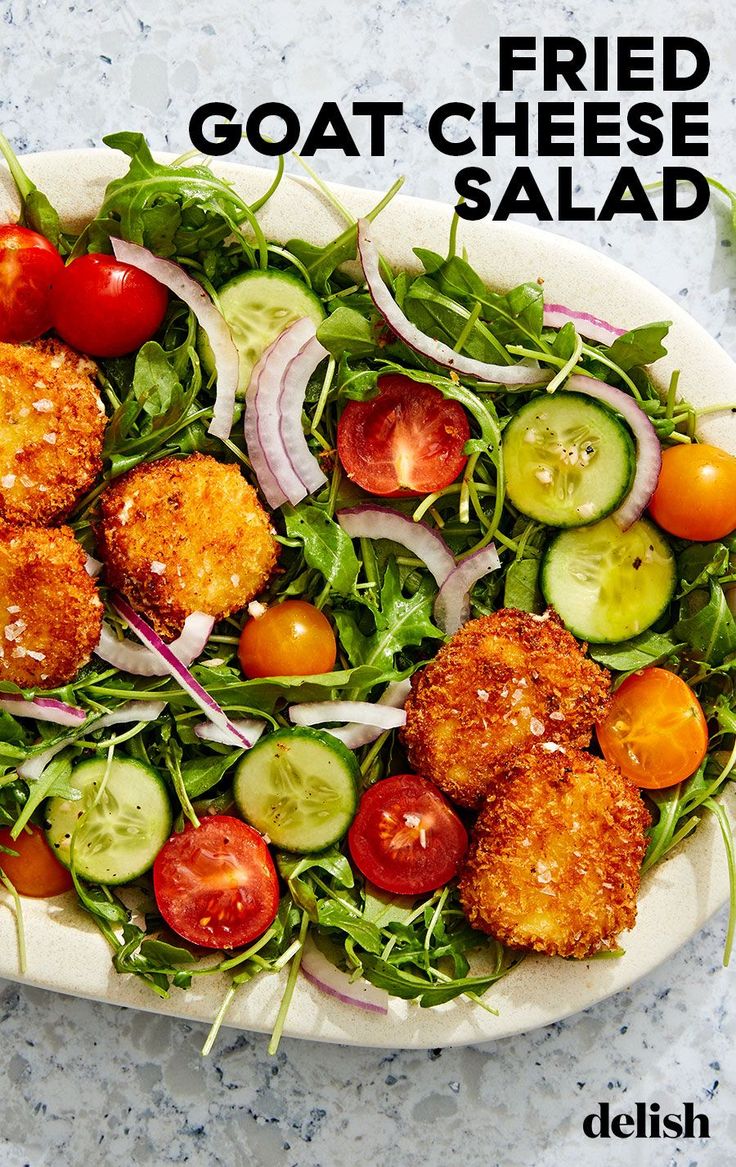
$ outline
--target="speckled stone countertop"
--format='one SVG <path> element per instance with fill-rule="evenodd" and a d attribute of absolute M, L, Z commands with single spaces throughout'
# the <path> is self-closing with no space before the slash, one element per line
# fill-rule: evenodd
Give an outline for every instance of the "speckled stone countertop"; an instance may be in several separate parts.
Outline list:
<path fill-rule="evenodd" d="M 552 1167 L 562 1163 L 720 1166 L 730 1161 L 736 1130 L 732 1047 L 736 1038 L 733 973 L 720 968 L 726 916 L 720 916 L 671 961 L 627 992 L 552 1028 L 477 1048 L 423 1052 L 382 1052 L 285 1041 L 275 1059 L 268 1058 L 265 1038 L 224 1030 L 210 1058 L 201 1060 L 202 1027 L 0 983 L 0 1062 L 4 1078 L 0 1147 L 1 1167 L 79 1164 L 292 1164 L 309 1167 L 356 1162 L 384 1165 L 413 1162 Z M 406 110 L 382 160 L 322 155 L 318 166 L 324 177 L 374 187 L 387 186 L 399 172 L 407 175 L 407 193 L 450 200 L 457 160 L 438 158 L 422 133 L 428 112 L 443 100 L 478 101 L 496 96 L 495 40 L 502 33 L 540 33 L 529 5 L 510 0 L 379 0 L 360 6 L 347 0 L 202 1 L 186 6 L 172 0 L 85 0 L 0 0 L 0 125 L 20 151 L 98 145 L 104 133 L 124 128 L 143 130 L 157 149 L 186 150 L 188 117 L 203 100 L 228 100 L 242 112 L 267 99 L 285 100 L 307 118 L 322 100 L 402 99 Z M 684 305 L 736 356 L 735 267 L 725 212 L 717 207 L 692 224 L 570 223 L 554 228 L 596 247 L 640 272 Z M 733 82 L 736 48 L 730 13 L 720 0 L 682 0 L 663 29 L 645 0 L 589 0 L 576 11 L 556 2 L 544 8 L 546 35 L 695 34 L 707 43 L 713 57 L 712 75 L 700 96 L 711 101 L 711 171 L 733 182 Z M 678 1112 L 686 1099 L 710 1117 L 711 1140 L 590 1141 L 582 1134 L 582 1120 L 600 1101 L 630 1112 L 637 1100 Z M 617 163 L 578 160 L 574 171 L 584 194 L 598 204 Z M 555 159 L 533 164 L 545 191 L 552 192 Z M 245 146 L 236 158 L 254 160 Z M 538 89 L 516 95 L 535 99 Z"/>

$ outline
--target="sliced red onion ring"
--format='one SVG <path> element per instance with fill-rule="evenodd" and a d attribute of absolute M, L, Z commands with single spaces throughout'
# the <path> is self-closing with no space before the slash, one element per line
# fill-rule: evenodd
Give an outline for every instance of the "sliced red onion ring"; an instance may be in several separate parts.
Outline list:
<path fill-rule="evenodd" d="M 208 429 L 209 433 L 221 439 L 229 438 L 232 426 L 235 400 L 239 376 L 239 356 L 227 322 L 200 284 L 190 277 L 182 267 L 172 261 L 156 256 L 146 248 L 112 237 L 111 242 L 116 259 L 146 272 L 170 290 L 189 307 L 206 334 L 214 357 L 217 374 L 216 394 L 212 419 Z"/>
<path fill-rule="evenodd" d="M 115 597 L 114 606 L 134 633 L 158 658 L 164 668 L 165 674 L 170 675 L 202 710 L 207 718 L 221 729 L 230 731 L 243 747 L 248 748 L 250 743 L 236 728 L 218 704 L 197 681 L 186 666 L 171 652 L 170 648 L 156 633 L 132 608 L 122 597 Z"/>
<path fill-rule="evenodd" d="M 364 504 L 337 512 L 336 517 L 342 527 L 351 538 L 387 539 L 402 545 L 423 561 L 440 588 L 447 577 L 455 569 L 455 559 L 441 536 L 424 523 L 416 522 L 396 511 L 373 504 Z"/>
<path fill-rule="evenodd" d="M 580 335 L 596 343 L 611 345 L 619 336 L 624 335 L 625 330 L 618 328 L 599 318 L 588 313 L 572 310 L 563 305 L 557 304 L 547 304 L 544 308 L 543 322 L 545 327 L 556 328 L 562 328 L 567 322 L 572 322 Z"/>
<path fill-rule="evenodd" d="M 459 563 L 445 580 L 435 600 L 434 614 L 438 624 L 447 634 L 452 635 L 470 618 L 470 593 L 476 583 L 491 572 L 499 569 L 501 565 L 495 546 L 490 544 Z"/>
<path fill-rule="evenodd" d="M 352 723 L 338 727 L 333 727 L 325 731 L 342 741 L 349 749 L 357 749 L 376 740 L 385 730 L 375 725 Z M 410 678 L 402 681 L 389 684 L 377 703 L 377 706 L 386 706 L 403 711 L 403 707 L 411 689 L 411 683 Z"/>
<path fill-rule="evenodd" d="M 109 625 L 103 621 L 99 643 L 94 653 L 101 659 L 126 673 L 142 676 L 163 676 L 167 674 L 159 659 L 147 647 L 120 640 Z M 187 668 L 199 657 L 206 646 L 214 624 L 214 618 L 196 611 L 186 618 L 181 635 L 166 646 Z"/>
<path fill-rule="evenodd" d="M 291 706 L 289 710 L 289 717 L 293 724 L 303 726 L 312 726 L 332 722 L 347 721 L 384 730 L 397 728 L 405 724 L 406 714 L 403 709 L 366 701 L 326 701 L 305 703 Z"/>
<path fill-rule="evenodd" d="M 270 507 L 275 509 L 283 505 L 287 500 L 287 496 L 275 474 L 260 442 L 258 422 L 259 418 L 259 399 L 261 391 L 261 378 L 267 358 L 273 346 L 269 346 L 253 369 L 247 391 L 244 415 L 244 435 L 249 458 L 259 487 Z"/>
<path fill-rule="evenodd" d="M 282 447 L 287 451 L 292 464 L 308 493 L 313 493 L 326 483 L 327 479 L 314 455 L 310 451 L 302 425 L 302 414 L 306 389 L 309 380 L 320 362 L 330 355 L 317 338 L 312 324 L 313 335 L 289 364 L 281 385 L 278 409 Z M 293 506 L 305 496 L 301 495 L 296 501 L 290 498 Z"/>
<path fill-rule="evenodd" d="M 248 453 L 260 487 L 270 506 L 278 507 L 288 500 L 293 506 L 325 483 L 326 479 L 308 446 L 303 432 L 301 418 L 307 383 L 316 365 L 329 354 L 317 340 L 314 322 L 306 317 L 296 321 L 281 333 L 265 352 L 254 369 L 247 394 L 244 424 Z"/>
<path fill-rule="evenodd" d="M 637 447 L 637 459 L 635 475 L 630 491 L 619 508 L 611 516 L 621 530 L 627 530 L 641 515 L 648 504 L 657 485 L 662 463 L 662 454 L 659 439 L 650 420 L 630 395 L 599 380 L 581 375 L 573 375 L 567 380 L 565 388 L 591 397 L 603 402 L 620 414 L 629 425 L 634 435 Z"/>
<path fill-rule="evenodd" d="M 36 697 L 32 699 L 24 699 L 21 695 L 9 694 L 1 694 L 0 699 L 0 708 L 16 717 L 31 717 L 37 720 L 56 724 L 67 727 L 76 727 L 85 721 L 87 714 L 84 709 L 70 705 L 53 698 Z"/>
<path fill-rule="evenodd" d="M 103 565 L 101 561 L 88 554 L 86 558 L 85 569 L 92 578 L 95 578 L 99 575 Z"/>
<path fill-rule="evenodd" d="M 231 731 L 221 729 L 217 726 L 208 721 L 195 724 L 193 728 L 196 736 L 202 740 L 243 749 L 243 739 L 247 739 L 247 744 L 252 747 L 266 729 L 266 722 L 258 719 L 233 719 L 231 723 L 235 728 L 239 736 L 235 736 Z"/>
<path fill-rule="evenodd" d="M 376 308 L 390 329 L 412 350 L 442 366 L 484 382 L 508 385 L 541 385 L 551 380 L 553 373 L 549 370 L 531 368 L 520 364 L 496 365 L 479 361 L 456 352 L 443 342 L 428 336 L 410 322 L 391 294 L 380 273 L 380 258 L 378 250 L 370 235 L 371 226 L 368 220 L 360 219 L 357 225 L 358 254 L 371 298 Z"/>
<path fill-rule="evenodd" d="M 166 706 L 166 701 L 130 701 L 122 705 L 112 712 L 98 716 L 91 716 L 83 727 L 91 732 L 113 725 L 156 720 Z M 64 737 L 40 753 L 24 761 L 17 769 L 18 775 L 28 781 L 37 780 L 53 758 L 76 739 L 80 734 L 75 734 Z"/>
<path fill-rule="evenodd" d="M 388 992 L 378 988 L 362 978 L 352 982 L 349 976 L 331 963 L 311 941 L 306 942 L 303 952 L 300 967 L 302 973 L 309 982 L 324 993 L 335 998 L 348 1005 L 352 1005 L 373 1013 L 388 1014 Z"/>

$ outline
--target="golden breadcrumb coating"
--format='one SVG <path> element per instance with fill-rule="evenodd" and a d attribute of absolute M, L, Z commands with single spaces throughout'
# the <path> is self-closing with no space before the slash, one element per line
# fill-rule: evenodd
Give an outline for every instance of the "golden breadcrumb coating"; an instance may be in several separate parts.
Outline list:
<path fill-rule="evenodd" d="M 517 759 L 503 781 L 492 788 L 477 819 L 460 885 L 461 902 L 470 924 L 509 946 L 552 955 L 582 958 L 615 946 L 617 933 L 633 927 L 649 816 L 638 790 L 614 767 L 583 750 L 561 747 L 550 753 L 541 746 Z"/>
<path fill-rule="evenodd" d="M 73 680 L 79 669 L 88 662 L 99 640 L 103 608 L 94 581 L 85 569 L 86 555 L 69 528 L 16 527 L 0 525 L 0 678 L 25 687 L 51 688 Z"/>
<path fill-rule="evenodd" d="M 10 523 L 47 525 L 66 516 L 92 485 L 102 468 L 102 450 L 106 417 L 94 378 L 96 370 L 92 362 L 56 340 L 42 340 L 30 345 L 0 344 L 0 519 Z"/>
<path fill-rule="evenodd" d="M 243 608 L 262 589 L 275 567 L 278 548 L 268 518 L 255 493 L 236 465 L 222 464 L 210 456 L 195 454 L 185 458 L 171 457 L 137 467 L 112 484 L 102 495 L 97 536 L 107 584 L 123 593 L 135 609 L 146 617 L 160 635 L 173 636 L 180 631 L 187 616 L 197 610 L 219 619 Z"/>
<path fill-rule="evenodd" d="M 406 703 L 407 720 L 402 735 L 413 769 L 435 782 L 452 800 L 466 807 L 478 807 L 492 779 L 502 774 L 514 755 L 541 740 L 584 747 L 590 744 L 593 724 L 601 718 L 609 698 L 610 674 L 584 656 L 584 650 L 550 609 L 541 617 L 513 609 L 505 609 L 466 623 L 426 667 L 412 678 L 412 690 Z"/>

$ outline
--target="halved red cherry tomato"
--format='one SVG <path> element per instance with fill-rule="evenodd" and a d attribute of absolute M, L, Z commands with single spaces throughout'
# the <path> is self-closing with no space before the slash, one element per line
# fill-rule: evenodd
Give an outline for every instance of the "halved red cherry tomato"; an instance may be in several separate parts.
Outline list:
<path fill-rule="evenodd" d="M 320 610 L 308 602 L 299 600 L 288 600 L 268 608 L 262 615 L 250 618 L 246 623 L 241 634 L 238 651 L 241 666 L 246 676 L 252 679 L 257 677 L 311 675 L 329 672 L 334 668 L 337 650 L 335 636 L 330 623 Z"/>
<path fill-rule="evenodd" d="M 16 343 L 35 339 L 50 328 L 52 323 L 51 306 L 52 284 L 63 269 L 63 262 L 58 252 L 43 235 L 18 225 L 0 225 L 0 341 Z"/>
<path fill-rule="evenodd" d="M 597 736 L 604 757 L 637 785 L 646 789 L 666 788 L 679 782 L 693 774 L 704 758 L 708 744 L 708 732 L 705 717 L 696 695 L 682 679 L 667 670 L 652 667 L 630 675 L 615 692 L 605 720 L 597 726 Z"/>
<path fill-rule="evenodd" d="M 389 497 L 406 497 L 431 493 L 450 485 L 462 471 L 467 461 L 463 450 L 471 434 L 467 417 L 460 403 L 446 398 L 432 385 L 416 382 L 406 376 L 390 374 L 378 379 L 378 395 L 369 401 L 348 401 L 338 424 L 337 445 L 340 460 L 349 478 L 371 494 Z"/>
<path fill-rule="evenodd" d="M 396 894 L 422 894 L 440 887 L 457 874 L 467 848 L 467 833 L 460 819 L 442 794 L 429 780 L 414 774 L 402 774 L 381 780 L 370 787 L 362 796 L 357 814 L 350 828 L 348 838 L 351 856 L 361 873 L 378 887 Z"/>
<path fill-rule="evenodd" d="M 69 872 L 56 858 L 47 841 L 43 830 L 31 823 L 29 830 L 23 830 L 16 841 L 11 838 L 10 829 L 0 829 L 0 846 L 15 851 L 17 856 L 0 851 L 0 867 L 20 894 L 31 897 L 43 898 L 56 896 L 73 888 L 73 881 Z"/>
<path fill-rule="evenodd" d="M 705 443 L 674 446 L 664 451 L 658 484 L 649 505 L 649 513 L 664 530 L 679 537 L 696 541 L 710 541 L 719 539 L 736 529 L 736 458 L 719 448 Z"/>
<path fill-rule="evenodd" d="M 253 828 L 240 820 L 227 815 L 217 815 L 203 819 L 199 828 L 188 827 L 182 833 L 171 836 L 158 854 L 153 867 L 154 894 L 162 917 L 173 931 L 193 944 L 215 949 L 230 949 L 249 943 L 264 932 L 275 919 L 279 902 L 278 877 L 264 838 Z"/>
<path fill-rule="evenodd" d="M 163 321 L 168 301 L 168 293 L 165 287 L 145 272 L 106 255 L 91 254 L 78 257 L 69 264 L 54 284 L 52 303 L 53 326 L 63 340 L 76 349 L 91 356 L 108 357 L 122 356 L 135 350 L 154 336 Z"/>

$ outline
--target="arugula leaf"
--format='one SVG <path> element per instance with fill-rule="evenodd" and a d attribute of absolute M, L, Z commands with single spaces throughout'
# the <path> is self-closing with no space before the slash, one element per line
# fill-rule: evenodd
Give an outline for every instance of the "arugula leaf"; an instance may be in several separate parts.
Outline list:
<path fill-rule="evenodd" d="M 530 559 L 519 559 L 510 563 L 505 576 L 503 606 L 537 614 L 543 610 L 544 604 L 538 584 L 541 560 L 528 558 Z"/>
<path fill-rule="evenodd" d="M 667 354 L 667 350 L 661 342 L 668 333 L 671 326 L 670 321 L 652 323 L 633 329 L 618 337 L 606 351 L 606 355 L 621 369 L 627 372 L 638 366 L 651 364 Z"/>
<path fill-rule="evenodd" d="M 20 223 L 45 236 L 55 247 L 59 247 L 61 240 L 60 220 L 58 214 L 45 194 L 39 190 L 25 172 L 6 137 L 0 132 L 0 154 L 6 161 L 21 201 Z"/>
<path fill-rule="evenodd" d="M 406 596 L 402 589 L 399 570 L 395 560 L 391 558 L 386 568 L 380 594 L 380 606 L 370 612 L 375 625 L 374 630 L 367 633 L 361 630 L 353 613 L 338 609 L 333 611 L 342 645 L 353 665 L 369 665 L 388 671 L 392 669 L 395 654 L 409 647 L 419 646 L 424 639 L 444 639 L 444 633 L 435 626 L 432 619 L 432 607 L 437 588 L 432 579 L 425 575 L 413 595 Z"/>
<path fill-rule="evenodd" d="M 481 320 L 475 320 L 468 333 L 467 326 L 471 313 L 464 305 L 439 291 L 429 277 L 419 277 L 411 283 L 404 300 L 403 308 L 409 320 L 423 332 L 455 348 L 460 337 L 464 335 L 463 352 L 472 358 L 491 363 L 510 364 L 513 360 L 503 346 Z"/>
<path fill-rule="evenodd" d="M 223 778 L 225 774 L 240 758 L 243 751 L 237 749 L 224 755 L 214 754 L 204 755 L 200 757 L 187 759 L 181 766 L 181 772 L 184 788 L 189 798 L 198 798 L 218 784 Z"/>
<path fill-rule="evenodd" d="M 339 525 L 321 508 L 309 503 L 301 503 L 295 508 L 286 505 L 282 508 L 287 534 L 291 538 L 299 539 L 303 547 L 304 558 L 309 566 L 320 571 L 336 593 L 343 596 L 353 595 L 360 567 L 351 539 Z"/>
<path fill-rule="evenodd" d="M 340 306 L 327 317 L 317 328 L 317 338 L 336 360 L 348 355 L 355 358 L 373 356 L 377 349 L 375 322 L 352 307 Z"/>
<path fill-rule="evenodd" d="M 726 656 L 736 651 L 736 622 L 730 610 L 723 589 L 711 580 L 708 593 L 697 591 L 691 593 L 682 601 L 680 618 L 674 628 L 674 635 L 686 644 L 697 657 L 710 664 L 720 665 Z"/>
<path fill-rule="evenodd" d="M 368 952 L 378 955 L 381 951 L 383 946 L 378 927 L 370 921 L 350 911 L 335 900 L 324 899 L 319 902 L 317 912 L 317 920 L 322 927 L 338 929 L 349 936 Z"/>
<path fill-rule="evenodd" d="M 622 673 L 630 672 L 657 664 L 673 656 L 678 648 L 678 644 L 669 633 L 660 633 L 648 631 L 628 640 L 611 644 L 593 645 L 589 648 L 589 655 L 601 665 Z"/>

